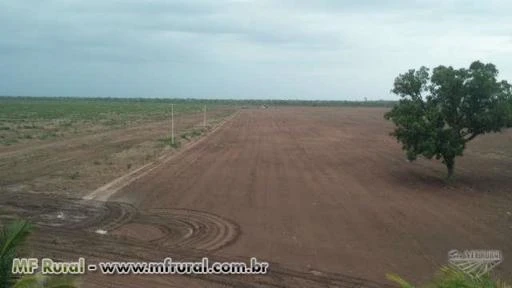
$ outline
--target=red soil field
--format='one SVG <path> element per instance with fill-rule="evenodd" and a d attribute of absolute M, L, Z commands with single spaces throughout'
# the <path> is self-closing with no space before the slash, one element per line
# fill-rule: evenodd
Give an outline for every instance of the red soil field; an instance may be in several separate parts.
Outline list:
<path fill-rule="evenodd" d="M 270 274 L 262 276 L 107 276 L 88 274 L 83 280 L 86 287 L 378 287 L 386 285 L 385 273 L 396 273 L 416 283 L 428 280 L 440 266 L 447 264 L 447 252 L 453 249 L 499 249 L 506 259 L 494 271 L 505 280 L 512 280 L 512 230 L 512 131 L 479 137 L 470 143 L 464 157 L 456 159 L 456 180 L 445 182 L 445 167 L 437 161 L 424 160 L 408 163 L 399 145 L 389 134 L 394 127 L 382 118 L 386 108 L 294 108 L 243 109 L 219 129 L 178 153 L 171 159 L 113 194 L 107 202 L 60 198 L 54 195 L 7 195 L 1 205 L 19 214 L 32 215 L 30 211 L 47 210 L 49 215 L 58 208 L 69 214 L 82 214 L 87 221 L 64 221 L 58 225 L 48 226 L 42 212 L 32 216 L 42 224 L 30 248 L 47 257 L 69 258 L 73 255 L 87 257 L 88 261 L 99 260 L 161 261 L 165 257 L 176 259 L 199 259 L 204 256 L 222 260 L 248 260 L 251 256 L 270 263 Z M 99 235 L 91 232 L 100 228 L 108 231 L 107 235 Z"/>

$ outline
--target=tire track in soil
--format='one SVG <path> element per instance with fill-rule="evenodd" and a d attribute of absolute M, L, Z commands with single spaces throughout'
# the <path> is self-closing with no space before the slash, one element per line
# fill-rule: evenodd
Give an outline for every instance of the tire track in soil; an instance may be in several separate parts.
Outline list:
<path fill-rule="evenodd" d="M 225 257 L 212 253 L 236 241 L 241 229 L 231 221 L 210 213 L 186 209 L 153 209 L 141 212 L 129 204 L 116 202 L 107 202 L 67 198 L 51 194 L 47 195 L 37 193 L 5 193 L 0 204 L 0 219 L 2 223 L 17 217 L 29 220 L 38 227 L 30 244 L 31 249 L 40 257 L 50 257 L 54 259 L 70 259 L 70 255 L 77 255 L 87 258 L 88 263 L 92 263 L 91 259 L 106 261 L 153 261 L 167 257 L 172 257 L 173 261 L 199 261 L 203 257 L 209 257 L 211 261 L 247 261 L 244 257 Z M 385 287 L 379 284 L 355 277 L 339 274 L 316 271 L 300 271 L 287 268 L 277 263 L 271 263 L 272 268 L 270 274 L 259 276 L 247 276 L 191 275 L 183 277 L 189 282 L 193 277 L 212 284 L 233 287 Z M 116 235 L 115 231 L 134 223 L 151 226 L 158 226 L 163 236 L 153 241 L 144 241 L 131 237 L 126 237 L 124 233 Z M 105 235 L 94 233 L 98 229 L 104 229 L 112 233 Z M 109 287 L 125 287 L 122 285 Z"/>
<path fill-rule="evenodd" d="M 158 226 L 163 235 L 155 242 L 164 247 L 173 247 L 185 249 L 189 248 L 210 251 L 217 250 L 236 240 L 240 230 L 236 224 L 224 218 L 205 212 L 181 209 L 165 209 L 140 212 L 130 204 L 114 202 L 90 201 L 46 195 L 14 193 L 5 193 L 0 208 L 0 219 L 7 219 L 15 217 L 26 219 L 38 226 L 92 232 L 103 230 L 119 238 L 129 238 L 131 228 L 120 230 L 125 226 L 136 223 L 142 226 Z M 116 233 L 118 229 L 122 233 Z"/>

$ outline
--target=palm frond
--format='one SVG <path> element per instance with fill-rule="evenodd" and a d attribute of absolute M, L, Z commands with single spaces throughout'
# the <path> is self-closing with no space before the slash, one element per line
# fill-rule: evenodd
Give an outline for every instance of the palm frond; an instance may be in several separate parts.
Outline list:
<path fill-rule="evenodd" d="M 402 288 L 414 288 L 414 286 L 413 286 L 406 281 L 402 278 L 399 276 L 395 274 L 387 274 L 386 277 L 389 280 L 397 284 Z"/>
<path fill-rule="evenodd" d="M 45 288 L 74 288 L 79 287 L 78 278 L 74 276 L 70 275 L 61 275 L 63 276 L 58 276 L 48 277 L 46 283 Z"/>
<path fill-rule="evenodd" d="M 27 221 L 23 220 L 19 220 L 11 223 L 5 226 L 0 237 L 0 258 L 2 258 L 10 251 L 14 249 L 25 241 L 27 237 L 30 233 L 32 229 L 32 227 Z"/>
<path fill-rule="evenodd" d="M 12 285 L 15 280 L 11 272 L 13 259 L 16 257 L 16 248 L 25 241 L 27 237 L 32 229 L 30 224 L 26 221 L 20 220 L 19 221 L 15 221 L 5 226 L 0 231 L 0 288 L 8 288 Z"/>
<path fill-rule="evenodd" d="M 501 281 L 494 280 L 489 274 L 480 276 L 471 275 L 467 274 L 462 271 L 452 267 L 447 266 L 443 266 L 430 283 L 421 287 L 428 288 L 512 288 L 511 286 Z M 391 281 L 397 284 L 402 288 L 415 288 L 413 286 L 400 277 L 395 274 L 387 274 L 386 277 Z"/>
<path fill-rule="evenodd" d="M 39 273 L 32 275 L 25 275 L 18 280 L 14 285 L 13 288 L 35 288 L 44 287 L 42 286 L 45 280 L 45 276 Z"/>
<path fill-rule="evenodd" d="M 40 274 L 42 273 L 36 273 L 38 274 L 24 276 L 17 281 L 13 287 L 14 288 L 75 288 L 79 287 L 78 282 L 76 277 L 68 275 L 51 276 L 45 275 Z"/>

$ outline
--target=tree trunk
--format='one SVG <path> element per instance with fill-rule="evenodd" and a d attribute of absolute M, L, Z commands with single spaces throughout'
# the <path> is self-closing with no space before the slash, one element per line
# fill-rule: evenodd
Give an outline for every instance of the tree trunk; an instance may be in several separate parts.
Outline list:
<path fill-rule="evenodd" d="M 445 164 L 447 168 L 447 173 L 448 171 L 447 178 L 450 179 L 451 179 L 454 173 L 454 158 L 448 158 L 450 159 L 445 158 Z"/>

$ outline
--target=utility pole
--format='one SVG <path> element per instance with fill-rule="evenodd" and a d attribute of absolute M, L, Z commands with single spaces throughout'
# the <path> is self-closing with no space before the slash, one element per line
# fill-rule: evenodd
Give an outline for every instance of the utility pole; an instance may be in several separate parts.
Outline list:
<path fill-rule="evenodd" d="M 174 145 L 174 119 L 173 110 L 174 104 L 171 104 L 171 144 Z"/>
<path fill-rule="evenodd" d="M 206 127 L 206 103 L 204 106 L 203 125 L 205 129 Z"/>

